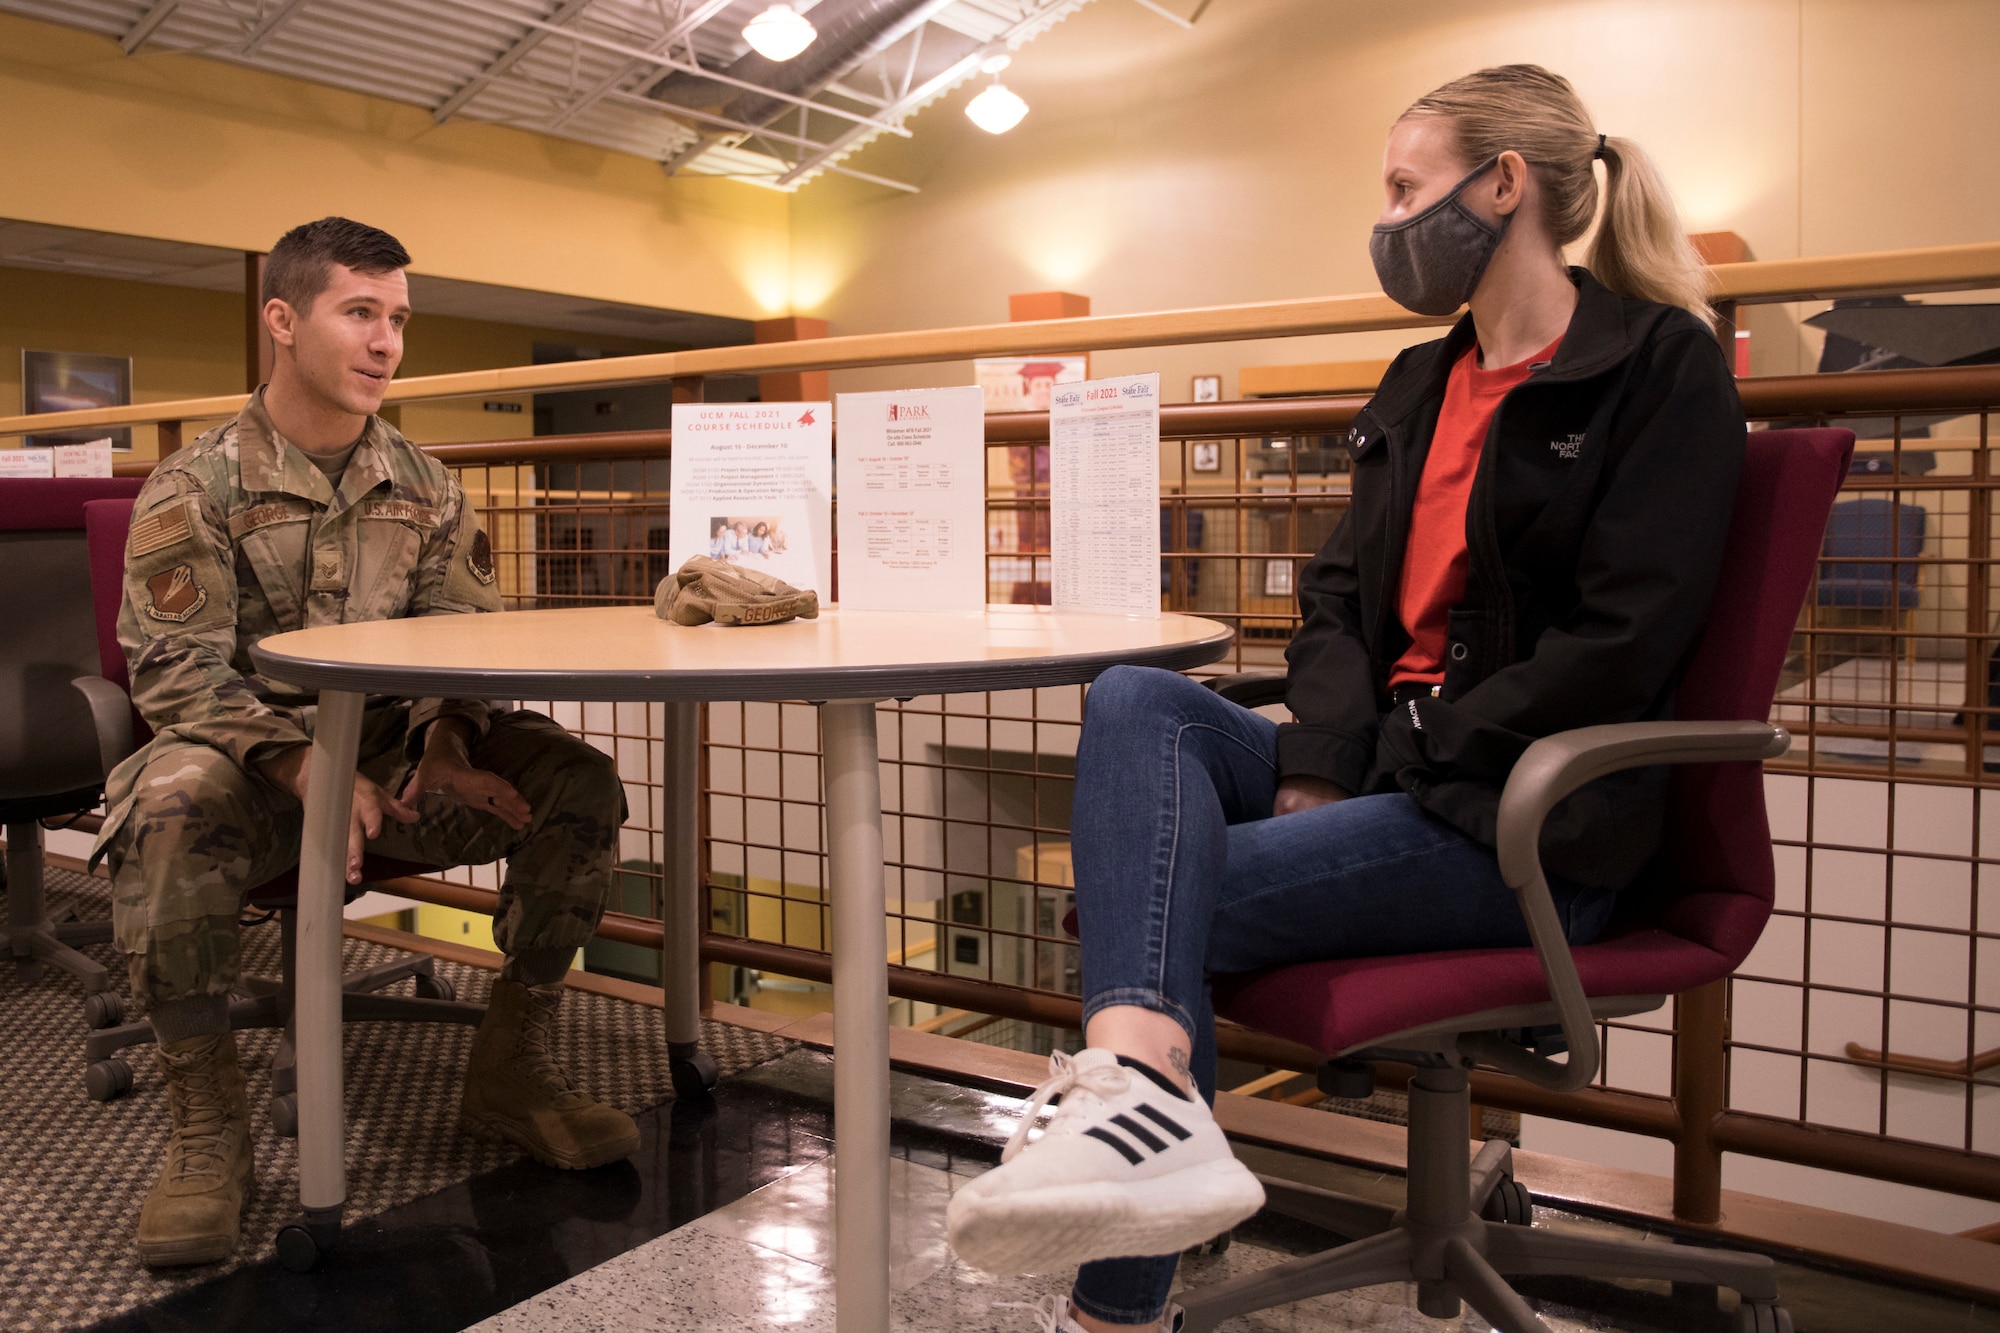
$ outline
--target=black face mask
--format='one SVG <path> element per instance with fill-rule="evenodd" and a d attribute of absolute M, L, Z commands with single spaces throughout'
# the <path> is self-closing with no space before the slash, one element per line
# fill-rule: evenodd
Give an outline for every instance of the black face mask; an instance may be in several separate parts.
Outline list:
<path fill-rule="evenodd" d="M 1504 216 L 1497 226 L 1480 217 L 1459 200 L 1463 190 L 1497 164 L 1497 156 L 1474 169 L 1442 199 L 1402 222 L 1374 226 L 1369 252 L 1385 294 L 1404 307 L 1422 315 L 1446 316 L 1468 302 L 1514 216 Z"/>

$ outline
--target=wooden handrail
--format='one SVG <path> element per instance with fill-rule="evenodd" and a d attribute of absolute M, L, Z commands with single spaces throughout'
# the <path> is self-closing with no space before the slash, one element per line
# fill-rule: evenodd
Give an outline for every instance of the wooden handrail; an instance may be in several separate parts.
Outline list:
<path fill-rule="evenodd" d="M 1893 1071 L 1957 1079 L 1968 1078 L 1991 1069 L 2000 1068 L 2000 1048 L 1979 1052 L 1967 1059 L 1948 1059 L 1914 1056 L 1871 1049 L 1854 1042 L 1848 1042 L 1844 1052 L 1850 1059 L 1880 1066 Z"/>
<path fill-rule="evenodd" d="M 1736 381 L 1747 415 L 1755 420 L 1786 416 L 1815 417 L 1847 413 L 1964 412 L 2000 407 L 2000 364 L 1842 374 L 1756 377 Z M 1334 435 L 1345 431 L 1368 400 L 1365 394 L 1162 406 L 1161 431 L 1164 440 Z M 643 430 L 424 445 L 425 452 L 452 466 L 496 466 L 664 457 L 671 447 L 671 431 Z M 985 418 L 985 440 L 990 445 L 1045 443 L 1050 438 L 1047 412 L 992 414 Z M 144 477 L 156 466 L 156 459 L 121 461 L 114 467 L 118 476 Z"/>
<path fill-rule="evenodd" d="M 614 386 L 720 374 L 760 374 L 958 361 L 987 356 L 1050 354 L 1439 326 L 1455 319 L 1415 315 L 1378 292 L 1352 295 L 1134 314 L 834 337 L 413 377 L 392 382 L 385 401 L 395 403 Z M 1873 294 L 1960 290 L 2000 285 L 2000 242 L 1965 245 L 1713 266 L 1714 300 L 1745 304 Z M 45 431 L 226 418 L 241 408 L 245 394 L 81 411 L 0 417 L 0 437 Z"/>

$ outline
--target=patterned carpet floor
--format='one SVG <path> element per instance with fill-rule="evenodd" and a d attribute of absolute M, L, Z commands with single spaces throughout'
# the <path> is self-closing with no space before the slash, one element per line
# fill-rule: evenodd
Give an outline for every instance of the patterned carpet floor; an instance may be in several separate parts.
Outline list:
<path fill-rule="evenodd" d="M 132 1091 L 110 1104 L 91 1102 L 84 1091 L 82 990 L 69 975 L 52 970 L 28 985 L 0 948 L 0 1331 L 40 1333 L 80 1328 L 271 1254 L 276 1231 L 296 1211 L 296 1144 L 273 1133 L 265 1107 L 277 1031 L 239 1033 L 256 1141 L 257 1192 L 244 1217 L 244 1243 L 229 1263 L 159 1274 L 139 1264 L 131 1244 L 141 1202 L 157 1173 L 169 1129 L 164 1089 L 150 1045 L 127 1050 L 135 1075 Z M 454 1124 L 472 1028 L 460 1025 L 349 1024 L 345 1030 L 347 1221 L 354 1222 L 515 1160 L 518 1150 L 461 1135 Z M 572 1073 L 594 1095 L 632 1114 L 672 1099 L 661 1012 L 656 1009 L 572 990 L 560 1013 L 557 1050 Z M 725 1077 L 790 1050 L 790 1042 L 743 1029 L 705 1022 L 702 1042 Z M 62 870 L 49 871 L 50 899 L 74 899 L 84 920 L 109 918 L 107 882 Z M 244 931 L 246 970 L 275 976 L 281 939 L 276 923 Z M 495 974 L 438 960 L 437 975 L 451 978 L 461 999 L 483 1002 Z M 350 969 L 403 957 L 395 950 L 348 939 L 344 964 Z M 84 950 L 113 969 L 117 988 L 131 1007 L 118 957 L 109 945 Z"/>

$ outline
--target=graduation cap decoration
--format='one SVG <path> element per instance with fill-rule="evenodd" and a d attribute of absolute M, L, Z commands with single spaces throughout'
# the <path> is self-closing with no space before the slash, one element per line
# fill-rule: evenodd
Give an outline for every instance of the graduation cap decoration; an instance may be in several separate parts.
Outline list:
<path fill-rule="evenodd" d="M 1818 369 L 1820 373 L 1852 373 L 1886 369 L 2000 363 L 2000 304 L 1920 304 L 1901 296 L 1838 299 L 1831 308 L 1804 321 L 1826 332 Z M 1857 451 L 1851 468 L 1856 472 L 1885 474 L 1895 470 L 1895 460 L 1885 451 Z M 1896 420 L 1885 417 L 1846 420 L 1842 422 L 1863 439 L 1887 437 L 1895 431 Z M 1900 418 L 1904 440 L 1928 438 L 1931 425 L 1949 419 L 1949 415 L 1907 416 Z M 1936 464 L 1933 453 L 1904 450 L 1900 468 L 1905 475 L 1927 475 Z"/>

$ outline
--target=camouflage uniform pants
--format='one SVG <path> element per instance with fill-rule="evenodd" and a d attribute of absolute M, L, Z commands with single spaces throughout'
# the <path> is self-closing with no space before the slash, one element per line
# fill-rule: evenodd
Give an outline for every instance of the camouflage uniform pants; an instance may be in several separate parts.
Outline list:
<path fill-rule="evenodd" d="M 135 996 L 154 1005 L 197 994 L 224 994 L 240 977 L 240 914 L 247 892 L 294 866 L 299 856 L 304 811 L 295 797 L 207 746 L 184 744 L 165 749 L 146 763 L 135 785 L 133 808 L 106 848 L 112 870 L 116 937 L 129 958 Z M 508 863 L 493 929 L 504 952 L 578 948 L 593 936 L 610 884 L 625 807 L 622 786 L 611 758 L 539 714 L 517 711 L 495 716 L 487 736 L 470 747 L 471 762 L 510 781 L 533 809 L 529 825 L 517 832 L 499 818 L 435 796 L 420 798 L 421 822 L 410 826 L 389 822 L 367 850 L 384 856 L 439 866 L 482 864 L 505 857 Z M 369 709 L 359 749 L 358 770 L 398 796 L 412 766 L 404 757 L 407 705 Z"/>

